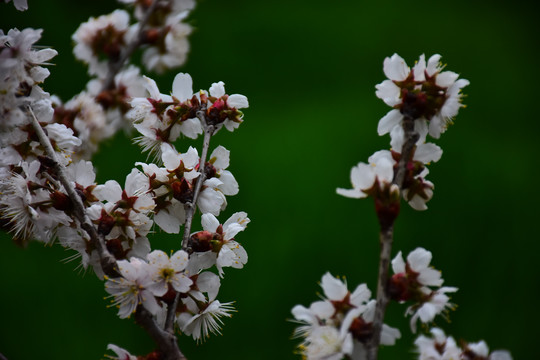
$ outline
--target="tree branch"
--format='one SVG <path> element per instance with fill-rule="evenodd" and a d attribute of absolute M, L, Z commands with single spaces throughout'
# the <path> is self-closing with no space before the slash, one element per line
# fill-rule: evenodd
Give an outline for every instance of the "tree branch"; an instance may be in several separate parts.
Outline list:
<path fill-rule="evenodd" d="M 376 360 L 378 356 L 378 351 L 384 319 L 385 312 L 390 299 L 388 294 L 387 287 L 389 280 L 389 266 L 391 259 L 391 253 L 393 241 L 394 220 L 390 225 L 380 230 L 380 249 L 379 271 L 377 287 L 377 296 L 375 313 L 373 323 L 373 333 L 367 344 L 367 360 Z M 407 170 L 407 165 L 411 159 L 414 151 L 415 145 L 419 138 L 419 134 L 414 129 L 414 119 L 409 117 L 405 116 L 403 123 L 404 135 L 404 142 L 401 151 L 401 156 L 395 171 L 392 184 L 397 185 L 401 194 Z"/>
<path fill-rule="evenodd" d="M 44 131 L 30 106 L 27 107 L 28 111 L 31 116 L 32 124 L 41 144 L 45 149 L 47 155 L 52 161 L 53 165 L 53 169 L 59 180 L 63 186 L 72 203 L 74 214 L 81 226 L 87 233 L 90 237 L 90 240 L 98 252 L 100 259 L 100 263 L 105 274 L 111 277 L 118 277 L 116 259 L 110 253 L 106 247 L 104 238 L 99 234 L 86 213 L 84 205 L 81 199 L 65 173 L 65 169 L 58 161 L 55 150 L 53 149 L 52 145 Z"/>
<path fill-rule="evenodd" d="M 184 230 L 182 242 L 182 250 L 187 251 L 194 214 L 196 209 L 196 203 L 202 187 L 202 185 L 205 179 L 205 168 L 206 160 L 210 144 L 210 140 L 215 131 L 215 127 L 212 125 L 207 125 L 205 113 L 207 109 L 204 107 L 197 112 L 197 116 L 203 125 L 204 133 L 203 146 L 199 163 L 199 169 L 200 175 L 196 180 L 194 192 L 192 201 L 185 204 L 186 210 L 186 221 L 184 225 Z M 181 294 L 177 293 L 173 302 L 168 309 L 165 325 L 165 332 L 174 333 L 174 319 L 176 312 L 176 308 L 178 304 L 180 295 Z"/>
<path fill-rule="evenodd" d="M 202 152 L 199 164 L 199 171 L 201 174 L 196 181 L 193 198 L 192 202 L 186 204 L 187 209 L 186 214 L 186 219 L 182 244 L 182 250 L 187 250 L 191 229 L 193 217 L 196 209 L 196 203 L 205 178 L 205 167 L 206 159 L 210 143 L 210 139 L 215 131 L 215 127 L 212 125 L 207 125 L 205 114 L 206 109 L 203 108 L 197 112 L 197 117 L 200 119 L 204 129 L 204 136 Z"/>
<path fill-rule="evenodd" d="M 66 176 L 64 167 L 59 163 L 52 145 L 32 110 L 30 106 L 27 107 L 32 119 L 32 124 L 41 143 L 53 163 L 53 168 L 61 183 L 64 187 L 73 204 L 74 214 L 81 224 L 81 226 L 89 235 L 98 252 L 103 270 L 105 274 L 111 277 L 118 277 L 117 266 L 116 260 L 108 251 L 106 247 L 104 238 L 98 234 L 96 229 L 88 217 L 81 199 Z M 138 306 L 135 316 L 135 321 L 144 328 L 156 343 L 165 360 L 186 360 L 185 356 L 181 352 L 177 343 L 177 339 L 173 332 L 164 331 L 159 328 L 151 314 L 142 306 Z"/>

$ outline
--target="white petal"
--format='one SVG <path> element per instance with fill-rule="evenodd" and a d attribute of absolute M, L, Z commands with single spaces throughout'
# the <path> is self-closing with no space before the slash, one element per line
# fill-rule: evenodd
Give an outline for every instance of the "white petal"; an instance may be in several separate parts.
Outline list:
<path fill-rule="evenodd" d="M 248 108 L 249 106 L 248 100 L 246 96 L 238 94 L 233 94 L 228 97 L 227 101 L 227 105 L 232 108 L 240 109 L 244 108 Z"/>
<path fill-rule="evenodd" d="M 391 80 L 402 81 L 406 79 L 409 74 L 410 70 L 407 65 L 403 58 L 396 54 L 389 58 L 385 58 L 383 66 L 383 70 L 386 76 Z"/>
<path fill-rule="evenodd" d="M 220 145 L 214 150 L 210 156 L 210 158 L 209 162 L 211 162 L 216 168 L 221 169 L 225 169 L 229 166 L 230 160 L 230 151 L 228 150 L 224 147 Z"/>
<path fill-rule="evenodd" d="M 207 213 L 202 215 L 201 220 L 201 224 L 204 230 L 212 232 L 215 232 L 220 224 L 218 220 L 213 214 Z"/>
<path fill-rule="evenodd" d="M 213 83 L 210 88 L 209 90 L 210 96 L 219 98 L 225 95 L 224 82 L 222 81 L 217 82 L 219 83 Z"/>
<path fill-rule="evenodd" d="M 192 79 L 190 75 L 185 73 L 180 73 L 175 76 L 173 83 L 172 95 L 177 98 L 181 102 L 189 99 L 193 96 L 192 83 Z"/>
<path fill-rule="evenodd" d="M 403 116 L 398 109 L 394 109 L 389 112 L 379 121 L 377 130 L 379 135 L 381 136 L 385 134 L 390 132 L 394 127 L 399 125 L 403 118 Z"/>

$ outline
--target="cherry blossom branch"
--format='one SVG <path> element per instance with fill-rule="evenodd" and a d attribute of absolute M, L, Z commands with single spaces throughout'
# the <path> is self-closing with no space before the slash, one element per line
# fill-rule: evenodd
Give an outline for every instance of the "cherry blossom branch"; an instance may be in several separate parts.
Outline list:
<path fill-rule="evenodd" d="M 203 146 L 198 169 L 201 175 L 198 178 L 195 185 L 194 193 L 192 202 L 186 204 L 187 209 L 186 214 L 186 221 L 184 230 L 184 234 L 182 242 L 182 250 L 187 250 L 193 217 L 196 209 L 196 202 L 203 183 L 205 179 L 205 165 L 210 143 L 210 139 L 215 131 L 215 126 L 207 124 L 205 112 L 207 108 L 203 107 L 201 110 L 197 111 L 197 116 L 203 125 L 204 133 Z"/>
<path fill-rule="evenodd" d="M 162 0 L 154 0 L 150 6 L 147 10 L 142 20 L 140 21 L 137 36 L 133 40 L 124 50 L 121 55 L 119 59 L 115 62 L 109 62 L 108 71 L 107 76 L 102 87 L 101 91 L 109 90 L 113 87 L 114 79 L 123 67 L 125 63 L 137 48 L 142 44 L 144 37 L 144 30 L 157 6 Z"/>
<path fill-rule="evenodd" d="M 8 360 L 1 352 L 0 354 L 0 360 Z"/>
<path fill-rule="evenodd" d="M 96 247 L 104 273 L 111 277 L 118 277 L 117 264 L 115 258 L 111 255 L 106 247 L 104 239 L 98 233 L 88 217 L 81 199 L 66 176 L 64 167 L 58 162 L 55 151 L 50 141 L 33 112 L 31 107 L 28 105 L 28 111 L 31 115 L 33 127 L 40 141 L 52 163 L 52 167 L 72 202 L 75 215 L 81 224 L 81 227 L 89 234 L 91 241 Z M 186 359 L 179 349 L 176 336 L 172 333 L 164 331 L 159 328 L 151 314 L 143 307 L 143 306 L 139 306 L 135 315 L 135 321 L 144 328 L 156 343 L 165 360 L 184 360 Z"/>
<path fill-rule="evenodd" d="M 367 345 L 367 356 L 368 360 L 376 360 L 378 355 L 378 351 L 384 319 L 385 312 L 390 299 L 387 289 L 387 285 L 389 281 L 389 269 L 393 239 L 393 232 L 395 217 L 387 224 L 381 225 L 380 238 L 380 252 L 376 307 L 373 322 L 373 334 Z M 401 150 L 401 156 L 397 168 L 394 173 L 393 185 L 397 185 L 400 191 L 403 189 L 403 183 L 407 169 L 407 165 L 411 159 L 416 142 L 418 141 L 419 135 L 414 129 L 414 119 L 405 115 L 403 122 L 404 135 L 405 141 Z"/>
<path fill-rule="evenodd" d="M 73 206 L 74 215 L 80 223 L 82 229 L 86 231 L 90 237 L 91 243 L 95 246 L 100 258 L 100 263 L 103 269 L 104 273 L 112 277 L 118 277 L 116 259 L 110 253 L 106 247 L 103 237 L 99 234 L 86 213 L 84 205 L 80 197 L 67 177 L 65 173 L 65 168 L 59 163 L 51 143 L 44 131 L 30 106 L 27 107 L 32 120 L 32 124 L 35 131 L 41 144 L 44 148 L 49 158 L 52 162 L 52 168 L 66 191 L 70 199 Z"/>
<path fill-rule="evenodd" d="M 184 232 L 182 242 L 182 250 L 187 251 L 193 218 L 196 208 L 196 203 L 203 183 L 206 177 L 205 174 L 205 168 L 206 160 L 210 144 L 210 140 L 215 131 L 215 126 L 207 124 L 205 115 L 206 107 L 204 107 L 197 112 L 197 116 L 203 125 L 204 133 L 203 146 L 199 163 L 199 169 L 200 175 L 196 182 L 192 201 L 185 204 L 186 208 L 186 221 L 184 227 Z M 174 333 L 174 319 L 177 305 L 178 305 L 180 294 L 177 293 L 172 304 L 169 305 L 165 324 L 165 332 Z"/>

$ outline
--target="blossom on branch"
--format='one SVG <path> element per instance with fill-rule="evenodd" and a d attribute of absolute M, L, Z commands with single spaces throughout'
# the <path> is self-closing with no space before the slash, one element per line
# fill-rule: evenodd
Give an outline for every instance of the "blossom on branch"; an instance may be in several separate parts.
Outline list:
<path fill-rule="evenodd" d="M 372 322 L 374 318 L 375 300 L 370 300 L 371 293 L 365 284 L 361 284 L 351 293 L 344 282 L 328 273 L 322 276 L 321 284 L 324 294 L 323 300 L 312 303 L 309 308 L 297 304 L 292 310 L 292 314 L 300 325 L 295 331 L 294 336 L 303 338 L 303 342 L 299 346 L 299 352 L 309 360 L 338 359 L 348 356 L 356 360 L 366 359 L 366 353 L 365 344 L 373 334 Z M 393 345 L 401 335 L 399 331 L 384 324 L 381 336 L 381 343 L 385 345 Z"/>
<path fill-rule="evenodd" d="M 430 266 L 432 253 L 422 248 L 417 248 L 407 256 L 407 262 L 404 261 L 401 252 L 392 260 L 392 267 L 395 274 L 391 278 L 388 286 L 390 295 L 392 299 L 400 302 L 412 301 L 413 305 L 409 306 L 406 311 L 406 315 L 412 315 L 410 322 L 411 330 L 416 333 L 416 323 L 418 319 L 425 324 L 433 321 L 436 315 L 453 308 L 446 293 L 459 290 L 454 287 L 441 287 L 443 280 L 440 272 Z"/>
<path fill-rule="evenodd" d="M 440 63 L 441 56 L 437 54 L 432 56 L 426 63 L 425 56 L 421 55 L 414 67 L 410 69 L 402 58 L 396 54 L 385 59 L 383 69 L 388 79 L 377 85 L 376 95 L 388 105 L 395 108 L 380 120 L 378 127 L 379 136 L 390 132 L 397 126 L 401 126 L 404 116 L 415 120 L 415 129 L 422 128 L 428 128 L 429 134 L 435 138 L 439 138 L 451 122 L 453 117 L 457 115 L 459 108 L 463 106 L 461 102 L 461 89 L 470 83 L 464 79 L 458 79 L 459 75 L 449 71 L 442 71 L 443 67 Z"/>

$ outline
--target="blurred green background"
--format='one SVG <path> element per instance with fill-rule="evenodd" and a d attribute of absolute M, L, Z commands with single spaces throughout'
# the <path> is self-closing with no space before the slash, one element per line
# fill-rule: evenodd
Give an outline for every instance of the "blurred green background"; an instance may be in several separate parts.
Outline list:
<path fill-rule="evenodd" d="M 377 121 L 390 109 L 374 95 L 374 85 L 383 81 L 382 60 L 397 51 L 410 65 L 422 54 L 441 53 L 449 68 L 472 82 L 465 90 L 467 108 L 461 110 L 453 126 L 437 142 L 445 152 L 440 162 L 431 165 L 429 179 L 437 186 L 427 212 L 416 212 L 405 206 L 397 223 L 394 250 L 406 253 L 421 245 L 433 252 L 435 268 L 442 270 L 446 285 L 460 287 L 452 300 L 460 306 L 451 315 L 451 324 L 439 318 L 436 323 L 455 338 L 470 341 L 486 340 L 491 349 L 506 348 L 518 359 L 535 358 L 540 313 L 535 307 L 540 291 L 538 256 L 540 248 L 537 232 L 539 197 L 536 182 L 540 175 L 537 151 L 540 122 L 533 105 L 538 102 L 538 6 L 518 1 L 383 1 L 234 1 L 200 0 L 189 19 L 195 30 L 190 38 L 191 52 L 186 65 L 163 76 L 149 75 L 157 80 L 162 92 L 169 92 L 174 75 L 179 71 L 191 73 L 195 89 L 208 89 L 212 82 L 224 80 L 228 92 L 248 95 L 251 107 L 245 111 L 245 121 L 235 133 L 221 131 L 212 145 L 222 144 L 231 151 L 231 167 L 242 189 L 219 218 L 223 221 L 236 211 L 247 211 L 252 222 L 237 238 L 249 252 L 249 262 L 243 270 L 227 269 L 218 299 L 235 302 L 238 312 L 224 323 L 223 334 L 197 345 L 188 337 L 180 337 L 180 346 L 189 359 L 300 359 L 292 352 L 298 341 L 289 339 L 295 326 L 288 321 L 292 306 L 317 301 L 318 282 L 325 271 L 346 276 L 351 290 L 362 281 L 375 290 L 378 255 L 378 230 L 371 200 L 350 200 L 336 195 L 335 187 L 350 187 L 349 170 L 377 150 L 389 147 L 389 138 L 376 136 Z M 48 248 L 36 242 L 21 250 L 3 233 L 0 243 L 0 351 L 9 359 L 103 359 L 107 343 L 114 343 L 138 355 L 150 352 L 154 346 L 143 330 L 129 320 L 119 320 L 114 309 L 108 309 L 102 282 L 91 273 L 79 273 L 74 262 L 63 261 L 72 254 L 57 245 Z M 1 29 L 44 28 L 41 43 L 59 50 L 44 88 L 67 101 L 85 86 L 86 68 L 74 60 L 71 50 L 71 36 L 82 21 L 110 12 L 119 5 L 113 1 L 29 1 L 29 11 L 19 14 L 11 4 L 0 6 Z M 95 159 L 100 183 L 112 177 L 122 183 L 135 162 L 146 159 L 122 134 L 104 145 Z M 385 322 L 401 329 L 403 336 L 394 347 L 382 348 L 381 359 L 413 359 L 412 342 L 414 338 L 403 315 L 405 306 L 391 303 Z M 151 239 L 155 248 L 178 248 L 178 238 L 157 233 Z M 193 143 L 187 140 L 177 146 L 181 151 Z"/>

